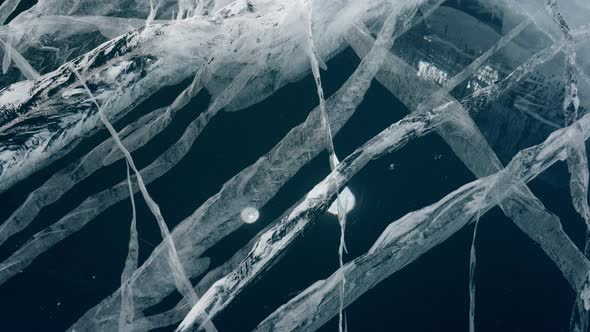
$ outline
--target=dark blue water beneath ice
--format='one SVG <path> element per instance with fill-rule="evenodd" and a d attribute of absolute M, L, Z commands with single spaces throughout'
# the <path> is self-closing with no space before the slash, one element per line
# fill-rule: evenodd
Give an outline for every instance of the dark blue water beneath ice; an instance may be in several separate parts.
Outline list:
<path fill-rule="evenodd" d="M 83 229 L 38 258 L 29 268 L 0 287 L 0 331 L 64 331 L 85 312 L 117 289 L 127 250 L 131 209 L 128 199 L 107 210 Z M 266 100 L 248 109 L 232 113 L 224 113 L 213 119 L 186 157 L 170 172 L 148 187 L 171 227 L 180 222 L 220 189 L 224 182 L 269 150 L 293 127 L 301 123 L 317 102 L 313 78 L 308 77 L 285 87 Z M 476 303 L 476 329 L 480 332 L 513 331 L 566 331 L 574 295 L 559 271 L 537 245 L 528 238 L 496 207 L 481 218 L 477 240 Z M 364 295 L 346 309 L 348 331 L 468 331 L 468 281 L 469 251 L 473 229 L 471 224 Z M 349 260 L 365 253 L 388 224 L 409 212 L 435 202 L 474 177 L 438 136 L 430 135 L 409 144 L 401 150 L 372 162 L 354 177 L 349 185 L 357 200 L 356 208 L 349 214 L 346 236 Z M 274 310 L 317 280 L 326 278 L 338 268 L 339 226 L 336 217 L 327 214 L 317 219 L 313 225 L 289 250 L 276 265 L 262 276 L 213 321 L 220 331 L 249 331 Z M 233 233 L 208 251 L 213 266 L 218 266 L 300 198 L 329 172 L 328 155 L 324 152 L 298 172 L 262 210 L 260 220 Z M 360 108 L 335 138 L 336 150 L 341 159 L 370 138 L 408 113 L 407 109 L 375 81 Z M 0 247 L 1 260 L 33 234 L 64 215 L 90 195 L 125 179 L 125 163 L 119 162 L 100 171 L 65 195 L 59 202 L 46 208 L 29 229 Z M 544 179 L 565 174 L 568 170 L 560 162 L 547 175 L 531 182 L 530 187 L 549 209 L 560 217 L 568 234 L 579 244 L 582 238 L 582 222 L 573 209 L 566 184 L 557 186 Z M 175 141 L 186 127 L 207 105 L 208 97 L 204 92 L 182 110 L 171 126 L 152 143 L 134 153 L 138 165 L 146 165 Z M 27 194 L 56 171 L 108 136 L 105 130 L 84 143 L 70 155 L 25 181 L 0 197 L 4 207 L 0 213 L 3 221 Z M 333 93 L 351 73 L 359 61 L 350 49 L 329 61 L 323 80 L 327 95 Z M 141 260 L 145 260 L 161 239 L 156 223 L 140 197 L 136 195 Z M 158 92 L 118 125 L 120 127 L 135 116 L 171 102 L 188 82 Z M 337 331 L 337 317 L 324 326 L 320 331 Z M 172 306 L 177 297 L 173 296 L 161 308 Z M 160 331 L 172 331 L 173 326 Z"/>

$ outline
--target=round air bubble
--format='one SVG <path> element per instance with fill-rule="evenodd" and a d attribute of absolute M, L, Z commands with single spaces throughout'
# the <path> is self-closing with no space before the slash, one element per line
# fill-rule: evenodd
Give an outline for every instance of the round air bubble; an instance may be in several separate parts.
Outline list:
<path fill-rule="evenodd" d="M 242 210 L 240 214 L 241 218 L 245 223 L 250 224 L 251 224 L 257 221 L 259 217 L 260 213 L 259 212 L 256 208 L 252 207 L 247 207 Z"/>

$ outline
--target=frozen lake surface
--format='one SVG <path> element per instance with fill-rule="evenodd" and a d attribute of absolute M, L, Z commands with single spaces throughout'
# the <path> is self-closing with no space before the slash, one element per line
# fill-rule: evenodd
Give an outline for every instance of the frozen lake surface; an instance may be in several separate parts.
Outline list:
<path fill-rule="evenodd" d="M 590 3 L 576 0 L 98 0 L 5 0 L 0 6 L 0 281 L 0 331 L 517 331 L 588 331 L 590 302 L 590 265 L 587 140 L 590 135 L 590 116 L 587 112 L 590 94 Z"/>

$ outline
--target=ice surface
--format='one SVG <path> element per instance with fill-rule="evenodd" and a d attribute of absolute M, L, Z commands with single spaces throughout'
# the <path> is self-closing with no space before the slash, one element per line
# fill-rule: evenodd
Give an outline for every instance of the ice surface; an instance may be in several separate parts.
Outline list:
<path fill-rule="evenodd" d="M 125 332 L 133 330 L 134 310 L 133 295 L 131 285 L 133 281 L 131 278 L 133 271 L 137 269 L 138 263 L 138 256 L 139 252 L 137 226 L 136 219 L 136 207 L 133 192 L 133 186 L 131 178 L 129 163 L 127 166 L 127 174 L 132 210 L 132 217 L 130 229 L 130 236 L 128 253 L 123 271 L 121 275 L 121 313 L 120 315 L 118 329 Z"/>
<path fill-rule="evenodd" d="M 213 316 L 220 310 L 254 277 L 292 240 L 305 226 L 310 220 L 306 218 L 306 214 L 300 215 L 296 212 L 306 210 L 308 205 L 320 203 L 332 203 L 331 195 L 338 195 L 339 189 L 348 179 L 338 181 L 338 170 L 345 164 L 346 160 L 341 164 L 337 164 L 337 160 L 334 154 L 331 134 L 331 130 L 324 128 L 328 127 L 324 106 L 320 103 L 320 120 L 323 116 L 321 127 L 325 129 L 331 160 L 332 172 L 334 179 L 329 178 L 323 183 L 319 184 L 309 193 L 304 201 L 292 209 L 291 213 L 284 218 L 278 226 L 270 229 L 260 236 L 259 242 L 255 243 L 249 253 L 234 271 L 212 285 L 209 291 L 204 294 L 204 300 L 193 307 L 179 327 L 180 331 L 187 330 L 194 324 L 198 317 L 204 313 Z M 363 60 L 356 72 L 359 83 L 352 85 L 356 90 L 367 91 L 369 80 L 364 77 L 374 77 L 386 52 L 390 49 L 393 42 L 392 36 L 396 21 L 396 13 L 392 13 L 386 21 L 370 53 Z M 341 241 L 339 252 L 341 263 L 344 248 L 342 238 L 344 234 L 345 217 L 344 208 L 339 206 L 338 211 L 341 228 Z M 274 243 L 275 234 L 285 233 L 287 231 L 291 232 L 290 236 L 278 243 Z M 320 82 L 317 77 L 320 100 L 323 100 Z M 341 99 L 348 101 L 349 95 Z M 319 67 L 316 62 L 316 72 Z M 242 270 L 247 272 L 244 276 Z M 360 88 L 357 84 L 363 84 Z M 340 329 L 343 326 L 341 320 Z M 324 205 L 324 209 L 329 207 Z"/>
<path fill-rule="evenodd" d="M 546 8 L 549 13 L 562 33 L 563 37 L 567 42 L 567 48 L 565 52 L 565 74 L 564 80 L 565 88 L 563 102 L 563 113 L 566 126 L 570 125 L 576 121 L 579 115 L 580 101 L 578 90 L 578 79 L 576 59 L 576 52 L 570 27 L 559 10 L 557 0 L 546 0 Z M 574 130 L 572 142 L 568 150 L 568 155 L 567 162 L 570 175 L 570 190 L 574 207 L 578 213 L 582 216 L 587 226 L 586 233 L 590 232 L 590 209 L 588 205 L 588 159 L 586 151 L 584 136 L 582 130 L 579 126 L 574 126 Z M 583 331 L 588 330 L 590 318 L 585 310 L 581 299 L 577 299 L 572 314 L 570 325 L 570 331 Z M 584 252 L 586 252 L 590 243 L 586 240 Z"/>
<path fill-rule="evenodd" d="M 135 165 L 135 163 L 129 152 L 122 143 L 118 134 L 112 125 L 106 117 L 101 107 L 97 102 L 95 97 L 88 87 L 83 77 L 72 67 L 70 67 L 96 106 L 101 120 L 106 127 L 119 148 L 125 156 L 127 164 L 134 172 L 141 193 L 151 212 L 156 219 L 164 242 L 168 251 L 168 262 L 177 290 L 192 303 L 196 304 L 199 299 L 192 286 L 178 255 L 177 250 L 169 230 L 158 205 L 148 192 L 143 178 Z M 209 332 L 217 331 L 210 320 L 207 314 L 202 317 L 204 323 L 205 329 Z M 129 192 L 133 193 L 130 177 L 128 173 Z M 127 302 L 127 296 L 123 295 L 123 301 Z M 128 310 L 125 306 L 122 301 L 122 309 Z M 127 270 L 123 272 L 130 274 Z"/>
<path fill-rule="evenodd" d="M 186 330 L 192 326 L 199 316 L 205 313 L 213 316 L 227 305 L 237 294 L 246 285 L 269 265 L 275 257 L 281 253 L 311 222 L 317 214 L 325 211 L 336 197 L 337 189 L 345 183 L 371 160 L 400 148 L 413 138 L 421 136 L 434 129 L 438 121 L 442 121 L 441 117 L 426 112 L 409 119 L 405 119 L 391 126 L 366 143 L 341 162 L 335 170 L 325 179 L 314 187 L 301 202 L 291 208 L 290 212 L 275 225 L 260 235 L 246 256 L 233 271 L 213 284 L 197 304 L 193 307 L 179 327 L 180 332 Z"/>
<path fill-rule="evenodd" d="M 3 48 L 5 53 L 2 68 L 4 75 L 9 67 L 11 60 L 18 67 L 21 72 L 27 79 L 31 80 L 35 80 L 40 77 L 39 73 L 25 60 L 21 54 L 10 45 L 10 43 L 0 39 L 0 43 Z"/>
<path fill-rule="evenodd" d="M 474 220 L 468 275 L 469 313 L 464 325 L 476 330 L 476 248 L 480 218 L 495 205 L 543 250 L 577 294 L 569 330 L 587 330 L 590 304 L 590 216 L 586 140 L 590 134 L 590 118 L 588 114 L 590 27 L 587 23 L 590 5 L 574 0 L 477 1 L 477 5 L 497 14 L 502 24 L 487 29 L 477 41 L 467 26 L 484 19 L 451 22 L 465 30 L 465 37 L 437 33 L 443 17 L 453 17 L 451 7 L 463 5 L 431 0 L 394 1 L 374 0 L 239 0 L 197 1 L 175 0 L 43 0 L 6 22 L 21 2 L 9 0 L 0 5 L 0 40 L 3 74 L 0 79 L 0 193 L 7 196 L 27 187 L 27 197 L 0 225 L 0 247 L 8 250 L 0 265 L 0 285 L 22 273 L 42 255 L 93 221 L 104 211 L 130 197 L 132 212 L 125 262 L 120 273 L 120 287 L 89 310 L 69 328 L 73 331 L 144 331 L 178 324 L 178 331 L 196 329 L 217 330 L 211 321 L 265 275 L 290 247 L 325 211 L 339 218 L 339 247 L 321 249 L 337 251 L 339 268 L 327 279 L 317 282 L 276 310 L 256 328 L 261 331 L 313 331 L 338 314 L 340 331 L 346 330 L 344 308 L 377 284 L 438 245 Z M 152 195 L 152 183 L 173 171 L 191 152 L 222 112 L 245 111 L 309 74 L 314 79 L 317 104 L 302 124 L 293 127 L 271 150 L 261 152 L 256 162 L 221 183 L 216 194 L 196 205 L 172 231 Z M 351 209 L 362 211 L 362 201 L 346 184 L 372 160 L 397 151 L 431 132 L 440 136 L 476 179 L 451 192 L 439 201 L 410 213 L 390 224 L 367 253 L 346 262 L 345 230 Z M 281 215 L 220 262 L 212 252 L 232 233 L 267 216 L 261 212 L 299 171 L 325 150 L 330 173 Z M 339 157 L 338 133 L 350 121 L 361 102 L 372 97 L 370 87 L 377 81 L 411 112 L 398 121 L 385 124 L 345 158 Z M 526 185 L 558 161 L 567 162 L 572 207 L 586 223 L 585 248 L 573 242 L 562 228 L 559 216 L 548 210 Z M 179 111 L 202 91 L 210 95 L 210 102 L 162 153 L 151 156 L 145 167 L 136 166 L 133 153 L 157 143 L 161 133 L 173 129 Z M 59 212 L 54 223 L 46 222 L 45 211 L 53 209 L 115 162 L 127 164 L 126 179 L 99 191 L 90 191 L 78 205 Z M 140 193 L 158 224 L 162 239 L 145 260 L 140 260 L 140 232 L 144 222 L 137 212 L 134 194 Z M 331 69 L 325 63 L 349 47 L 357 54 L 361 64 L 335 90 L 330 84 Z M 131 111 L 163 88 L 193 79 L 168 107 L 144 106 L 142 115 Z M 87 139 L 106 127 L 110 137 L 96 143 Z M 69 158 L 82 142 L 92 145 L 74 158 Z M 551 172 L 540 177 L 561 184 L 563 179 Z M 181 296 L 154 312 L 154 306 L 167 302 L 176 290 Z M 513 139 L 515 150 L 501 146 L 504 141 Z M 373 112 L 390 112 L 390 105 L 383 105 Z M 211 156 L 201 155 L 198 161 L 209 164 Z"/>
<path fill-rule="evenodd" d="M 461 106 L 454 106 L 459 108 L 456 114 L 460 114 L 460 121 L 454 124 L 449 122 L 438 132 L 451 146 L 455 152 L 477 176 L 484 176 L 502 169 L 502 165 L 482 136 L 476 126 L 464 112 L 460 110 Z M 377 78 L 393 93 L 397 96 L 406 96 L 401 100 L 411 109 L 422 109 L 424 104 L 432 103 L 436 97 L 445 100 L 452 100 L 452 97 L 444 95 L 445 91 L 449 91 L 460 81 L 454 77 L 449 86 L 435 91 L 436 87 L 431 87 L 425 82 L 419 88 L 428 98 L 418 106 L 411 98 L 415 97 L 408 93 L 404 93 L 403 86 L 400 82 L 383 75 L 378 75 Z M 538 208 L 539 202 L 532 195 L 528 189 L 523 189 L 521 199 L 528 199 L 536 203 L 529 206 L 529 212 L 517 210 L 515 205 L 508 199 L 502 206 L 505 212 L 510 217 L 526 232 L 534 239 L 538 237 L 532 222 L 537 222 L 533 215 L 545 214 L 542 205 Z M 386 64 L 387 71 L 405 77 L 413 76 L 413 70 L 399 59 L 390 56 Z M 363 55 L 363 45 L 365 50 L 371 38 L 359 32 L 356 39 L 350 38 L 348 40 L 356 51 Z M 560 238 L 556 245 L 563 243 L 568 243 L 570 248 L 576 248 L 559 227 L 556 236 Z M 541 243 L 548 253 L 559 251 L 559 247 L 547 241 Z M 557 223 L 553 226 L 559 226 L 559 220 L 554 216 L 548 214 L 541 219 Z M 493 53 L 487 52 L 472 63 L 482 63 Z M 505 42 L 507 38 L 503 36 L 493 49 L 497 50 L 501 44 Z M 470 295 L 472 306 L 474 302 L 474 288 L 470 284 Z M 514 31 L 520 30 L 525 23 L 521 23 Z M 463 71 L 457 77 L 467 78 Z M 473 274 L 474 264 L 470 268 L 470 274 Z M 471 258 L 475 255 L 472 245 Z M 470 323 L 473 324 L 473 308 Z M 454 132 L 461 133 L 457 135 L 450 135 Z M 515 37 L 511 32 L 508 37 Z M 429 97 L 429 92 L 434 94 Z"/>
<path fill-rule="evenodd" d="M 327 279 L 317 282 L 276 311 L 258 326 L 257 331 L 314 331 L 338 312 L 338 291 L 335 283 L 342 278 L 343 273 L 349 276 L 346 291 L 346 304 L 348 304 L 391 274 L 399 270 L 448 237 L 475 218 L 480 213 L 484 213 L 500 201 L 513 190 L 519 190 L 511 184 L 523 181 L 529 181 L 557 161 L 565 159 L 570 138 L 570 127 L 554 132 L 543 144 L 524 150 L 513 159 L 504 171 L 479 179 L 463 186 L 432 205 L 410 213 L 390 224 L 375 243 L 368 253 L 350 262 Z M 575 285 L 579 291 L 585 289 L 589 265 L 586 260 L 583 278 Z M 579 120 L 584 127 L 584 138 L 590 137 L 590 115 Z M 520 204 L 530 204 L 524 201 Z"/>
<path fill-rule="evenodd" d="M 492 157 L 489 161 L 484 158 L 482 162 L 478 162 L 478 160 L 473 158 L 478 152 L 469 145 L 475 145 L 473 139 L 468 146 L 465 142 L 458 141 L 455 139 L 449 142 L 453 145 L 453 141 L 455 141 L 454 147 L 459 148 L 461 147 L 456 145 L 459 144 L 463 145 L 462 149 L 472 149 L 468 155 L 469 159 L 461 158 L 465 161 L 467 161 L 467 165 L 474 165 L 470 168 L 479 176 L 484 175 L 489 172 L 485 169 L 491 165 L 495 165 L 496 171 L 501 169 L 497 167 L 500 165 L 499 162 L 493 153 L 486 155 Z M 520 31 L 526 26 L 527 22 L 523 22 L 509 33 L 507 36 L 502 38 L 496 45 L 496 46 L 489 49 L 495 51 L 504 44 L 516 34 Z M 437 92 L 440 94 L 449 91 L 461 80 L 464 80 L 469 73 L 470 72 L 465 70 L 457 76 L 452 80 L 456 83 L 449 83 L 449 88 L 443 88 Z M 473 62 L 472 65 L 475 64 L 480 65 L 485 61 L 486 57 L 492 54 L 492 52 L 485 52 L 489 54 L 483 54 L 478 60 Z M 509 204 L 511 205 L 507 205 L 508 211 L 507 211 L 509 216 L 514 216 L 518 217 L 518 214 L 515 213 L 513 204 Z M 525 222 L 529 223 L 534 220 L 530 217 L 526 218 L 521 217 L 514 220 L 519 224 Z M 456 127 L 451 130 L 442 131 L 443 137 L 447 137 L 451 138 L 444 132 L 450 132 L 458 130 L 464 131 L 468 128 L 462 127 Z M 481 144 L 478 148 L 480 152 L 483 151 L 491 151 L 489 147 L 485 148 L 485 143 L 482 147 Z M 403 95 L 400 91 L 390 88 L 394 94 L 398 96 Z M 390 69 L 391 72 L 395 72 L 400 73 L 400 67 L 398 64 L 398 68 L 394 68 Z M 578 172 L 571 174 L 583 174 L 588 171 L 583 168 Z M 564 235 L 563 231 L 557 233 L 562 239 L 566 238 L 565 234 Z M 468 137 L 473 138 L 473 135 L 462 134 L 464 135 L 459 135 L 459 137 Z M 473 68 L 478 68 L 475 66 L 471 66 L 471 65 L 465 68 L 469 71 L 470 67 L 472 72 Z M 548 220 L 555 219 L 549 215 L 542 220 Z M 385 85 L 391 87 L 393 84 L 387 84 L 393 81 L 386 82 L 382 81 Z M 532 227 L 523 228 L 526 232 L 534 229 Z M 471 290 L 470 295 L 473 302 L 473 287 L 470 287 Z M 454 149 L 456 153 L 458 153 L 459 157 L 462 157 L 463 154 Z M 473 273 L 474 263 L 470 268 L 470 273 Z M 482 141 L 480 138 L 475 140 L 475 142 Z M 387 62 L 389 66 L 393 66 L 391 62 Z M 474 257 L 473 246 L 471 256 Z M 533 239 L 535 238 L 534 234 L 530 234 Z M 473 316 L 470 321 L 473 325 Z M 407 105 L 412 108 L 411 104 Z M 544 243 L 543 246 L 545 246 L 548 244 Z M 531 209 L 531 213 L 535 212 Z M 359 34 L 360 37 L 364 35 Z M 464 120 L 468 118 L 463 117 Z M 424 92 L 427 93 L 428 89 Z M 557 247 L 552 250 L 558 249 Z M 422 87 L 423 90 L 426 87 Z M 473 125 L 470 126 L 473 128 Z M 474 237 L 475 240 L 475 234 Z M 472 278 L 469 279 L 472 280 Z"/>
<path fill-rule="evenodd" d="M 40 187 L 31 192 L 26 200 L 0 227 L 0 245 L 9 237 L 23 229 L 32 222 L 42 208 L 56 201 L 77 183 L 88 177 L 103 166 L 107 166 L 124 156 L 111 137 L 79 160 L 74 162 L 67 167 L 56 173 Z M 144 145 L 168 125 L 178 110 L 186 105 L 202 88 L 203 80 L 206 75 L 205 64 L 197 72 L 192 82 L 174 101 L 170 106 L 155 111 L 144 116 L 122 129 L 119 135 L 122 137 L 122 143 L 128 151 L 132 152 Z M 153 178 L 146 178 L 146 182 L 152 182 Z M 182 157 L 179 153 L 178 159 Z M 171 167 L 175 162 L 171 162 Z"/>
<path fill-rule="evenodd" d="M 258 55 L 262 50 L 277 49 L 266 62 L 267 70 L 258 72 L 268 75 L 268 71 L 283 64 L 284 50 L 301 50 L 296 30 L 288 30 L 291 23 L 280 14 L 285 5 L 270 2 L 268 6 L 261 5 L 256 13 L 246 12 L 243 17 L 224 20 L 221 24 L 200 20 L 184 20 L 172 25 L 154 24 L 119 37 L 101 45 L 92 52 L 69 62 L 89 77 L 91 85 L 101 92 L 96 97 L 108 103 L 108 116 L 111 121 L 115 121 L 123 116 L 129 108 L 164 86 L 180 82 L 198 69 L 200 63 L 214 58 L 218 66 L 222 67 L 219 78 L 236 75 L 236 71 L 225 65 L 224 57 L 242 57 L 241 62 L 262 61 L 265 57 Z M 18 105 L 0 105 L 2 112 L 0 124 L 6 133 L 17 132 L 18 124 L 29 118 L 45 105 L 51 107 L 43 113 L 55 113 L 58 105 L 63 105 L 60 116 L 48 117 L 60 129 L 56 131 L 41 131 L 34 134 L 24 131 L 19 132 L 18 139 L 24 141 L 17 149 L 9 144 L 17 138 L 5 139 L 0 149 L 2 186 L 0 190 L 5 190 L 17 181 L 65 153 L 74 147 L 74 137 L 86 135 L 96 129 L 95 123 L 98 118 L 95 111 L 88 107 L 85 99 L 78 96 L 65 99 L 58 93 L 46 97 L 44 91 L 55 89 L 67 91 L 77 84 L 69 79 L 70 72 L 62 67 L 38 79 L 33 88 L 26 92 L 30 100 L 38 95 L 45 96 L 32 105 L 25 102 Z M 290 71 L 282 74 L 282 80 L 288 80 L 304 71 L 303 62 L 298 67 L 296 62 Z M 266 29 L 279 22 L 285 25 L 284 29 Z M 224 45 L 236 42 L 237 48 L 214 47 L 214 45 Z M 322 44 L 328 46 L 320 53 L 331 53 L 334 46 Z M 216 95 L 214 82 L 209 82 L 208 89 Z M 280 87 L 281 83 L 273 85 L 274 90 Z M 248 18 L 256 24 L 248 25 Z M 324 38 L 334 38 L 329 34 Z M 183 41 L 175 45 L 175 40 Z M 253 40 L 260 39 L 262 44 Z M 240 28 L 247 25 L 249 29 Z"/>
<path fill-rule="evenodd" d="M 13 12 L 19 4 L 21 0 L 7 0 L 0 5 L 0 25 L 1 25 L 5 24 L 8 18 Z"/>

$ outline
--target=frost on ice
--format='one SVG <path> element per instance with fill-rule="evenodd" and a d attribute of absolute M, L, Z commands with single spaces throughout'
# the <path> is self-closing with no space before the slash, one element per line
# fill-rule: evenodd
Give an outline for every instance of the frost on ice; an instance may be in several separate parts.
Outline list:
<path fill-rule="evenodd" d="M 197 330 L 216 331 L 216 318 L 266 277 L 268 273 L 318 221 L 338 220 L 338 245 L 321 247 L 337 256 L 337 269 L 272 309 L 255 329 L 261 331 L 312 331 L 337 316 L 340 332 L 347 329 L 345 309 L 360 296 L 473 222 L 469 253 L 465 329 L 476 331 L 479 309 L 477 281 L 479 222 L 495 206 L 544 252 L 576 294 L 564 330 L 586 331 L 590 324 L 590 208 L 588 202 L 589 173 L 586 141 L 590 135 L 589 95 L 590 4 L 574 0 L 472 1 L 507 22 L 495 27 L 457 9 L 457 2 L 438 0 L 213 0 L 203 1 L 163 0 L 39 1 L 26 10 L 18 0 L 7 0 L 0 5 L 0 49 L 2 60 L 0 83 L 0 193 L 3 200 L 25 189 L 27 194 L 2 215 L 0 236 L 0 288 L 29 273 L 39 260 L 100 220 L 99 216 L 126 200 L 131 206 L 131 219 L 116 220 L 129 230 L 124 257 L 112 267 L 119 270 L 118 287 L 109 287 L 111 295 L 95 302 L 69 324 L 72 331 L 143 331 L 172 326 L 179 331 Z M 356 237 L 349 227 L 350 222 L 369 223 L 363 216 L 363 193 L 348 185 L 375 161 L 408 149 L 427 135 L 438 135 L 475 178 L 434 201 L 389 223 L 364 254 L 347 253 L 346 240 Z M 188 212 L 161 210 L 156 185 L 192 157 L 209 164 L 217 157 L 195 152 L 231 111 L 248 119 L 256 108 L 309 77 L 314 87 L 298 95 L 313 98 L 314 108 L 294 111 L 309 114 L 256 156 L 249 156 L 249 165 L 226 178 L 207 199 L 199 200 L 202 188 L 195 186 L 192 193 L 174 192 L 198 201 Z M 371 87 L 380 86 L 405 106 L 407 112 L 368 136 L 346 154 L 340 144 L 345 127 L 354 125 L 363 102 L 371 100 Z M 544 205 L 527 184 L 536 178 L 553 177 L 549 167 L 562 161 L 567 165 L 567 175 L 552 180 L 568 197 L 585 233 L 571 237 L 563 228 L 560 216 Z M 325 166 L 316 183 L 271 219 L 261 212 L 295 183 L 316 160 Z M 242 227 L 254 228 L 264 222 L 269 222 L 220 260 L 209 255 Z M 359 61 L 335 88 L 328 78 L 333 73 L 330 62 L 348 51 Z M 158 230 L 161 242 L 146 246 L 140 239 L 144 228 L 154 226 L 138 211 L 140 198 Z M 152 106 L 154 96 L 172 86 L 184 86 L 165 105 Z M 69 206 L 62 204 L 97 177 L 105 181 Z M 178 134 L 146 159 L 145 155 L 173 129 Z M 382 103 L 370 112 L 396 112 L 395 106 Z M 61 204 L 66 207 L 48 221 L 45 214 Z M 202 109 L 193 109 L 203 97 L 209 104 Z M 187 110 L 195 116 L 178 126 Z M 205 179 L 208 175 L 192 173 L 188 176 Z M 172 298 L 173 305 L 160 306 Z"/>

